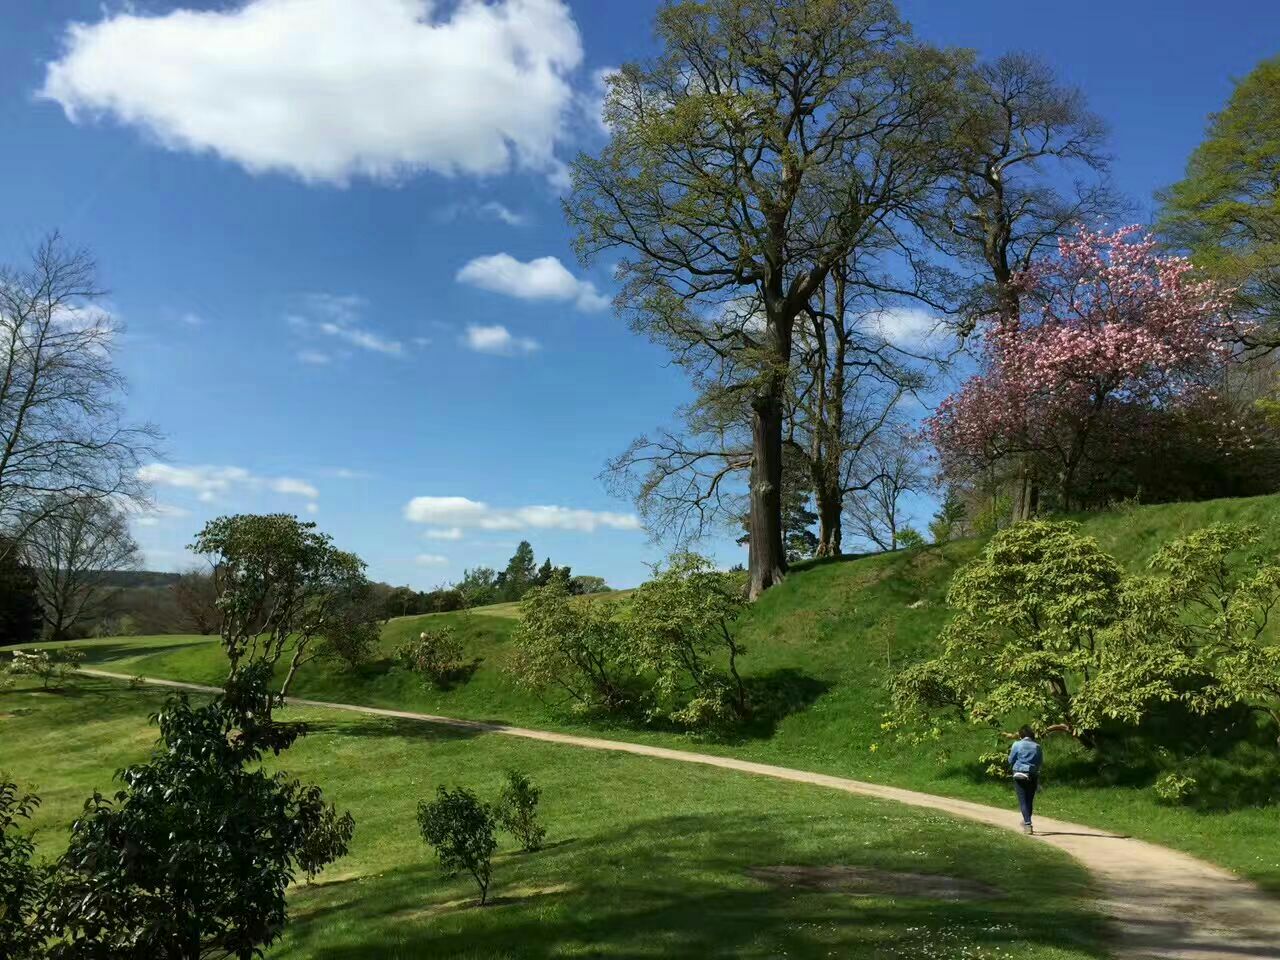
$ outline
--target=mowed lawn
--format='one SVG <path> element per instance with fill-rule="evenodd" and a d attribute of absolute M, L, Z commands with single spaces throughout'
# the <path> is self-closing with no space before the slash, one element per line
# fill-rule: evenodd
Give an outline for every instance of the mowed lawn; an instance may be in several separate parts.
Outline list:
<path fill-rule="evenodd" d="M 614 718 L 582 717 L 521 690 L 506 668 L 519 613 L 515 605 L 449 614 L 391 620 L 384 629 L 380 657 L 355 671 L 318 661 L 300 672 L 294 691 L 300 697 L 358 703 L 606 736 L 711 752 L 902 786 L 1008 807 L 1015 818 L 1009 785 L 988 778 L 978 756 L 1009 746 L 986 728 L 958 729 L 922 746 L 895 739 L 882 729 L 891 675 L 905 664 L 929 655 L 949 614 L 944 598 L 952 574 L 979 551 L 982 543 L 971 539 L 936 548 L 801 566 L 750 608 L 738 631 L 749 652 L 739 662 L 754 690 L 758 718 L 750 728 L 726 740 L 710 740 Z M 1276 804 L 1280 759 L 1274 736 L 1257 718 L 1205 722 L 1179 716 L 1155 717 L 1140 730 L 1109 736 L 1103 756 L 1095 758 L 1061 736 L 1048 739 L 1044 791 L 1037 804 L 1044 813 L 1138 836 L 1222 864 L 1280 894 L 1280 805 Z M 1162 543 L 1216 521 L 1244 521 L 1265 527 L 1271 545 L 1280 551 L 1280 496 L 1116 510 L 1083 518 L 1084 529 L 1135 572 Z M 226 676 L 226 663 L 216 639 L 197 637 L 113 638 L 79 643 L 92 662 L 117 671 L 218 685 Z M 417 632 L 448 625 L 457 630 L 476 669 L 469 680 L 446 691 L 427 687 L 392 659 L 396 647 Z M 1190 805 L 1162 804 L 1152 785 L 1168 769 L 1196 777 L 1200 794 Z"/>
<path fill-rule="evenodd" d="M 1084 958 L 1105 956 L 1103 927 L 1092 907 L 1088 876 L 1065 855 L 1016 835 L 821 789 L 680 764 L 326 711 L 288 710 L 288 717 L 312 722 L 314 731 L 281 759 L 290 772 L 317 783 L 358 821 L 353 850 L 315 882 L 291 890 L 292 924 L 271 958 L 734 957 Z M 64 692 L 40 692 L 26 684 L 0 694 L 0 768 L 45 798 L 35 822 L 40 852 L 53 857 L 65 842 L 65 829 L 93 788 L 110 791 L 116 769 L 147 754 L 157 733 L 146 719 L 162 702 L 155 690 L 84 678 Z M 493 796 L 507 768 L 525 770 L 541 786 L 548 847 L 539 853 L 521 854 L 505 838 L 494 868 L 493 906 L 476 908 L 470 879 L 445 879 L 416 833 L 415 804 L 441 784 L 466 786 Z M 837 865 L 939 875 L 987 885 L 966 901 L 931 899 L 905 880 L 891 892 L 854 895 L 845 890 L 810 890 L 752 876 L 760 867 Z"/>

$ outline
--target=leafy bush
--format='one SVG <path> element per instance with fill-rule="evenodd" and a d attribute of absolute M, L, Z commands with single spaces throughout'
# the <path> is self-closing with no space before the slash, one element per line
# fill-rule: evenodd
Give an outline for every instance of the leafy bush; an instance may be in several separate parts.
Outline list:
<path fill-rule="evenodd" d="M 86 656 L 81 651 L 64 648 L 44 649 L 46 650 L 14 651 L 9 673 L 15 677 L 31 676 L 40 679 L 44 689 L 61 687 L 74 675 Z"/>
<path fill-rule="evenodd" d="M 717 572 L 708 558 L 686 552 L 672 557 L 665 568 L 633 594 L 624 628 L 628 656 L 639 673 L 652 678 L 653 712 L 694 728 L 748 717 L 750 710 L 745 687 L 737 668 L 737 659 L 747 651 L 733 637 L 732 626 L 748 603 L 738 577 Z"/>
<path fill-rule="evenodd" d="M 35 920 L 44 887 L 44 876 L 33 863 L 34 844 L 30 836 L 19 832 L 20 821 L 29 820 L 39 804 L 39 798 L 33 795 L 19 793 L 17 784 L 6 777 L 0 775 L 0 956 L 13 960 L 33 960 L 42 953 L 44 938 Z"/>
<path fill-rule="evenodd" d="M 899 530 L 896 537 L 899 548 L 905 550 L 915 549 L 924 546 L 926 543 L 925 539 L 921 533 L 912 527 L 908 526 Z"/>
<path fill-rule="evenodd" d="M 491 877 L 491 859 L 496 846 L 494 834 L 495 821 L 492 811 L 470 791 L 464 788 L 451 791 L 442 786 L 438 788 L 436 800 L 419 802 L 417 818 L 422 837 L 435 851 L 446 874 L 452 876 L 464 871 L 472 876 L 480 891 L 480 905 L 486 904 Z"/>
<path fill-rule="evenodd" d="M 517 839 L 525 851 L 532 852 L 540 850 L 547 832 L 537 821 L 537 807 L 541 792 L 524 773 L 512 770 L 507 772 L 505 784 L 500 792 L 494 808 L 495 819 L 498 825 Z"/>
<path fill-rule="evenodd" d="M 254 957 L 280 936 L 286 922 L 285 891 L 300 868 L 311 874 L 345 850 L 350 818 L 336 818 L 319 789 L 262 768 L 265 753 L 280 754 L 305 732 L 303 725 L 274 722 L 271 711 L 281 700 L 269 691 L 270 667 L 258 662 L 232 674 L 221 697 L 194 708 L 183 693 L 171 696 L 157 717 L 162 739 L 149 761 L 128 767 L 118 775 L 124 786 L 109 799 L 95 792 L 72 827 L 70 842 L 52 876 L 42 922 L 56 944 L 52 955 L 59 958 Z"/>
<path fill-rule="evenodd" d="M 425 683 L 430 683 L 438 687 L 445 687 L 463 668 L 464 655 L 461 641 L 452 627 L 445 626 L 438 629 L 421 632 L 418 638 L 409 640 L 396 650 L 396 657 L 406 668 L 420 675 Z"/>
<path fill-rule="evenodd" d="M 631 700 L 626 691 L 633 678 L 627 659 L 622 627 L 614 617 L 613 608 L 606 602 L 572 597 L 567 585 L 558 577 L 544 586 L 531 588 L 521 603 L 521 620 L 513 635 L 514 652 L 509 667 L 517 683 L 541 697 L 557 692 L 577 709 L 601 709 L 619 711 L 627 707 Z"/>
<path fill-rule="evenodd" d="M 1170 804 L 1182 804 L 1188 802 L 1194 795 L 1198 784 L 1195 778 L 1174 772 L 1170 772 L 1163 775 L 1156 781 L 1154 789 L 1158 797 L 1164 802 Z"/>

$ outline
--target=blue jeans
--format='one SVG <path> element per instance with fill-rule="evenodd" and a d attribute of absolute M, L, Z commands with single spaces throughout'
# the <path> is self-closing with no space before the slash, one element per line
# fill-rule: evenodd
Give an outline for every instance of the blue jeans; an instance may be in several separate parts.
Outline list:
<path fill-rule="evenodd" d="M 1031 823 L 1032 819 L 1034 798 L 1038 788 L 1038 776 L 1032 775 L 1025 779 L 1015 777 L 1013 781 L 1024 823 Z"/>

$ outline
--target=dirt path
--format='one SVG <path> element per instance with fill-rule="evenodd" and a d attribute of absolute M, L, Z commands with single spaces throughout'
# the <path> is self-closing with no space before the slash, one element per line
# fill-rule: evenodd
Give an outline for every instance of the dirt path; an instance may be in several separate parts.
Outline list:
<path fill-rule="evenodd" d="M 1094 874 L 1103 893 L 1103 911 L 1113 919 L 1119 934 L 1117 955 L 1127 958 L 1169 958 L 1173 960 L 1280 960 L 1280 902 L 1222 869 L 1189 856 L 1153 844 L 1062 821 L 1037 817 L 1037 835 L 1031 841 L 1051 844 L 1071 854 Z M 728 769 L 904 803 L 1012 830 L 1018 830 L 1017 813 L 971 802 L 811 772 L 731 758 L 626 742 L 572 735 L 381 708 L 289 698 L 290 705 L 390 717 L 599 750 L 607 750 Z M 211 693 L 220 692 L 219 688 L 148 678 L 147 684 Z M 84 668 L 83 673 L 108 679 L 131 680 L 131 675 Z"/>

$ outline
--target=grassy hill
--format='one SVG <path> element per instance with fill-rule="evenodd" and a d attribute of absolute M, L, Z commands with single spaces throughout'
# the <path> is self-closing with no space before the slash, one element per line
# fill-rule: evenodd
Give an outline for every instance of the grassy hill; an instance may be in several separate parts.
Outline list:
<path fill-rule="evenodd" d="M 982 547 L 979 541 L 961 541 L 937 548 L 806 565 L 755 604 L 740 629 L 749 654 L 741 662 L 761 706 L 756 724 L 734 740 L 699 744 L 702 749 L 1000 804 L 1013 805 L 1007 785 L 987 779 L 975 757 L 1003 745 L 987 730 L 964 730 L 923 748 L 888 739 L 880 727 L 887 704 L 886 680 L 902 665 L 929 653 L 948 614 L 944 598 L 952 574 Z M 1280 892 L 1280 805 L 1268 805 L 1280 780 L 1280 764 L 1274 740 L 1245 723 L 1229 730 L 1176 718 L 1158 718 L 1136 736 L 1115 737 L 1096 759 L 1063 739 L 1050 739 L 1042 811 L 1140 836 L 1217 861 Z M 384 630 L 382 659 L 352 673 L 317 664 L 298 678 L 297 695 L 401 708 L 574 731 L 587 726 L 616 737 L 679 745 L 690 738 L 677 732 L 615 722 L 593 723 L 540 702 L 515 686 L 503 669 L 517 612 L 507 608 L 392 620 Z M 1124 563 L 1137 571 L 1160 543 L 1210 523 L 1231 519 L 1272 526 L 1280 496 L 1124 509 L 1081 518 L 1087 532 Z M 86 648 L 94 661 L 139 674 L 217 683 L 226 674 L 218 646 L 205 638 L 166 637 L 137 640 L 112 639 Z M 478 665 L 470 681 L 447 691 L 424 689 L 416 678 L 395 666 L 389 654 L 405 637 L 442 622 L 456 626 Z M 1158 774 L 1175 765 L 1193 769 L 1204 790 L 1196 805 L 1171 807 L 1160 804 L 1151 787 Z M 1280 525 L 1269 534 L 1280 551 Z"/>

